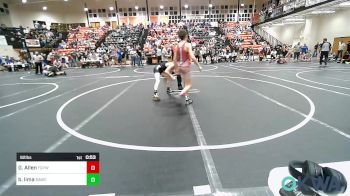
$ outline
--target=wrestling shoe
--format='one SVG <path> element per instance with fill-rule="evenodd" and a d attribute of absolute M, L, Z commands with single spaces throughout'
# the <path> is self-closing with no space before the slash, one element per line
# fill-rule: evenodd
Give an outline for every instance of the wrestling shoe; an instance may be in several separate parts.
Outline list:
<path fill-rule="evenodd" d="M 186 101 L 186 105 L 189 105 L 193 103 L 192 99 L 187 99 Z"/>
<path fill-rule="evenodd" d="M 154 94 L 156 95 L 153 95 L 153 101 L 160 101 L 160 96 L 159 98 L 158 94 Z"/>
<path fill-rule="evenodd" d="M 181 84 L 179 87 L 178 85 L 178 90 L 183 90 L 183 86 Z"/>
<path fill-rule="evenodd" d="M 173 92 L 170 88 L 166 90 L 166 92 L 167 94 L 171 94 Z"/>

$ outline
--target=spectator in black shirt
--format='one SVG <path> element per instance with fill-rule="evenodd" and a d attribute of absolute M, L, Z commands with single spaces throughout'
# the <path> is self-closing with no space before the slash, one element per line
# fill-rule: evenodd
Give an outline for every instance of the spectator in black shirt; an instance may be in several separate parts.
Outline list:
<path fill-rule="evenodd" d="M 142 54 L 140 49 L 137 49 L 136 51 L 137 55 L 136 59 L 137 58 L 136 62 L 137 60 L 137 64 L 140 68 L 140 66 L 143 66 L 142 61 Z"/>
<path fill-rule="evenodd" d="M 317 43 L 314 47 L 314 52 L 312 57 L 316 57 L 317 56 L 317 52 L 319 48 L 319 43 Z"/>

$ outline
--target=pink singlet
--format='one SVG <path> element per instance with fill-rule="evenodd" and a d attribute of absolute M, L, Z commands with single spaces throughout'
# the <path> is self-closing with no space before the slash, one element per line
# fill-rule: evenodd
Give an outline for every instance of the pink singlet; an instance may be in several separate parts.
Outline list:
<path fill-rule="evenodd" d="M 186 43 L 183 43 L 181 47 L 180 44 L 177 45 L 176 50 L 178 56 L 179 66 L 179 70 L 181 75 L 186 78 L 189 77 L 190 77 L 190 69 L 191 61 L 190 56 L 188 51 L 185 51 L 185 49 Z"/>

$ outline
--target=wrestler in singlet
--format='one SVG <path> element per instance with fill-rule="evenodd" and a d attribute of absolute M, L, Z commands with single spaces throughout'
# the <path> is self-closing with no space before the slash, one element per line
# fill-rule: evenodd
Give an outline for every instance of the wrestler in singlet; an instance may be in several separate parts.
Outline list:
<path fill-rule="evenodd" d="M 186 50 L 186 41 L 181 41 L 175 48 L 175 52 L 177 52 L 177 58 L 179 70 L 180 73 L 184 79 L 190 77 L 190 69 L 191 61 L 190 56 L 188 50 Z"/>
<path fill-rule="evenodd" d="M 156 101 L 160 101 L 160 99 L 158 93 L 158 89 L 160 82 L 161 76 L 165 77 L 166 81 L 166 90 L 167 94 L 169 94 L 173 91 L 170 88 L 171 82 L 173 79 L 171 74 L 169 74 L 165 71 L 167 68 L 168 67 L 174 67 L 173 64 L 173 62 L 169 61 L 171 62 L 161 62 L 161 64 L 155 66 L 153 70 L 155 81 L 154 87 L 154 91 L 153 100 Z M 181 77 L 179 78 L 177 78 L 180 86 L 178 86 L 182 88 L 181 83 Z"/>
<path fill-rule="evenodd" d="M 181 41 L 178 44 L 174 49 L 174 64 L 176 72 L 180 73 L 184 82 L 185 87 L 183 89 L 180 93 L 179 95 L 185 97 L 186 99 L 186 104 L 191 104 L 192 100 L 189 98 L 188 93 L 192 86 L 192 81 L 191 72 L 190 66 L 192 61 L 197 65 L 200 71 L 202 70 L 202 67 L 198 62 L 193 53 L 191 44 L 187 43 L 188 39 L 188 33 L 187 31 L 182 29 L 183 30 L 179 30 L 178 35 Z M 171 74 L 169 73 L 172 68 L 172 66 L 171 66 L 167 68 L 165 72 Z"/>

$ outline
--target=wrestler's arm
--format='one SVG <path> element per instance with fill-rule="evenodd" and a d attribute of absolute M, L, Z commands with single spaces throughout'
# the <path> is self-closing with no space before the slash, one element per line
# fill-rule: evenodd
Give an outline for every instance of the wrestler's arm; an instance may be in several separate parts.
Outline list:
<path fill-rule="evenodd" d="M 200 71 L 202 71 L 202 67 L 197 60 L 192 50 L 192 47 L 190 43 L 187 43 L 187 45 L 190 57 L 192 61 L 196 64 Z"/>

